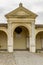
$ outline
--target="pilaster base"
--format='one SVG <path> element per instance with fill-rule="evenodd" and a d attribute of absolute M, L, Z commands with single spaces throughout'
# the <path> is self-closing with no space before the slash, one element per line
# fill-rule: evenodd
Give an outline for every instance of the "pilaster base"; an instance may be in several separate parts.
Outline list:
<path fill-rule="evenodd" d="M 13 46 L 9 45 L 8 48 L 8 52 L 13 52 Z"/>
<path fill-rule="evenodd" d="M 34 45 L 31 45 L 30 50 L 30 52 L 36 52 L 36 49 Z"/>

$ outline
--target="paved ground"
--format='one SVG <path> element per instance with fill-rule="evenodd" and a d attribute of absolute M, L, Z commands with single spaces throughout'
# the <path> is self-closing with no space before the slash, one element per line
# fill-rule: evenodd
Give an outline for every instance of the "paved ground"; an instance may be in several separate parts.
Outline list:
<path fill-rule="evenodd" d="M 38 54 L 34 53 L 31 53 L 27 51 L 15 51 L 12 53 L 4 52 L 0 52 L 0 65 L 43 65 L 43 53 L 36 53 Z"/>
<path fill-rule="evenodd" d="M 16 52 L 15 51 L 15 56 L 16 64 L 19 65 L 43 65 L 43 54 L 39 54 L 38 52 L 38 54 L 34 53 L 29 53 L 28 51 L 24 51 L 18 52 L 20 51 Z"/>
<path fill-rule="evenodd" d="M 15 61 L 15 57 L 14 57 L 13 53 L 4 52 L 0 52 L 0 65 L 16 65 Z"/>

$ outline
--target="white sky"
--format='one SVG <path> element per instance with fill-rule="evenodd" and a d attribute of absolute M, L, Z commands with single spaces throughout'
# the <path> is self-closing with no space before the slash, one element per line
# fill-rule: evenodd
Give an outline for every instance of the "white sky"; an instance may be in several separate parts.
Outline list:
<path fill-rule="evenodd" d="M 43 24 L 43 0 L 0 0 L 0 23 L 2 23 L 6 22 L 6 17 L 5 19 L 4 15 L 13 10 L 17 8 L 18 7 L 20 2 L 23 3 L 23 6 L 28 9 L 32 11 L 37 14 L 38 14 L 38 16 L 36 20 L 36 23 L 39 24 Z"/>

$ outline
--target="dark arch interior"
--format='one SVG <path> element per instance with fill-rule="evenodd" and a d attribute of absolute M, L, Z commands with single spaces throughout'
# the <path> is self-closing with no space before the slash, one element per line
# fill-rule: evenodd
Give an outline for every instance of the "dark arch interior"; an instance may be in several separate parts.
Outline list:
<path fill-rule="evenodd" d="M 17 27 L 16 27 L 13 33 L 13 39 L 14 47 L 13 45 L 14 50 L 29 50 L 29 46 L 27 49 L 27 38 L 29 38 L 29 32 L 27 28 L 23 26 L 19 26 Z"/>
<path fill-rule="evenodd" d="M 36 36 L 37 39 L 37 36 L 40 36 L 40 38 L 43 37 L 43 31 L 39 32 Z"/>
<path fill-rule="evenodd" d="M 7 49 L 7 35 L 4 31 L 0 31 L 0 51 L 6 51 Z"/>
<path fill-rule="evenodd" d="M 29 33 L 29 32 L 27 28 L 23 26 L 20 26 L 16 27 L 14 31 L 18 34 L 21 34 L 24 29 L 25 32 L 25 34 L 26 32 L 28 37 Z"/>
<path fill-rule="evenodd" d="M 39 51 L 42 50 L 43 50 L 43 31 L 39 32 L 38 33 L 36 36 L 36 51 L 38 51 L 39 49 Z"/>
<path fill-rule="evenodd" d="M 16 33 L 19 34 L 22 32 L 22 28 L 21 27 L 17 27 L 15 30 Z"/>

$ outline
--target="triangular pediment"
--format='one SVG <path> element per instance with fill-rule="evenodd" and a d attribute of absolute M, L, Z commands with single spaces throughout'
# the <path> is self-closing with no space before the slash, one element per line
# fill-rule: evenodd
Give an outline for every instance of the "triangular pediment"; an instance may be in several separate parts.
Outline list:
<path fill-rule="evenodd" d="M 25 8 L 24 8 L 21 4 L 18 8 L 9 13 L 5 15 L 7 18 L 13 17 L 22 18 L 27 18 L 25 17 L 32 18 L 36 18 L 37 15 L 29 10 Z"/>
<path fill-rule="evenodd" d="M 25 11 L 21 10 L 21 11 L 16 12 L 14 15 L 28 15 Z"/>

